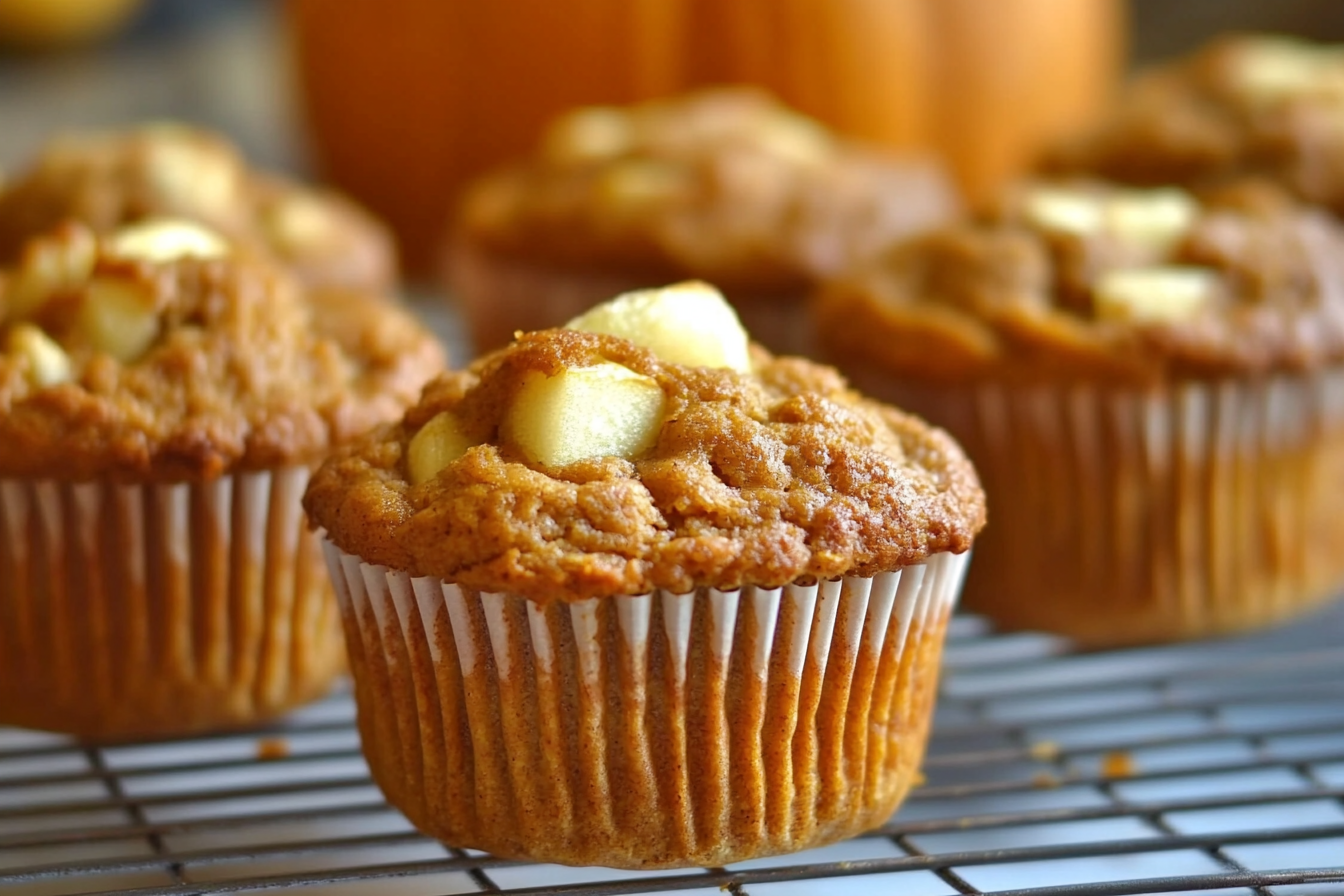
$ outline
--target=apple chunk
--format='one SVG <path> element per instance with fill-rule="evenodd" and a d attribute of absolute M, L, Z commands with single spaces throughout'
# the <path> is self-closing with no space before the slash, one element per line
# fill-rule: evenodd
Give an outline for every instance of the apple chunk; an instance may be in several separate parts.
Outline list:
<path fill-rule="evenodd" d="M 188 257 L 197 258 L 217 258 L 228 254 L 228 244 L 216 232 L 190 221 L 166 218 L 145 220 L 122 228 L 110 236 L 105 247 L 108 254 L 125 259 L 165 263 Z"/>
<path fill-rule="evenodd" d="M 125 363 L 138 359 L 160 335 L 161 323 L 148 287 L 136 281 L 110 278 L 96 278 L 89 282 L 77 319 L 77 328 L 93 347 Z"/>
<path fill-rule="evenodd" d="M 407 447 L 407 465 L 411 483 L 417 485 L 434 477 L 443 469 L 463 455 L 473 445 L 465 436 L 458 420 L 451 412 L 444 411 L 430 419 L 410 440 Z"/>
<path fill-rule="evenodd" d="M 606 362 L 587 367 L 567 368 L 553 376 L 530 374 L 517 393 L 502 426 L 505 434 L 530 460 L 549 466 L 563 466 L 584 459 L 608 456 L 632 458 L 650 447 L 657 439 L 664 412 L 665 396 L 655 380 L 617 364 Z"/>
<path fill-rule="evenodd" d="M 1156 266 L 1113 270 L 1100 277 L 1093 290 L 1095 311 L 1098 319 L 1142 323 L 1175 323 L 1197 316 L 1212 299 L 1218 283 L 1218 275 L 1209 269 L 1189 266 Z"/>
<path fill-rule="evenodd" d="M 86 281 L 95 264 L 97 245 L 93 233 L 81 225 L 68 224 L 52 237 L 32 241 L 25 249 L 5 291 L 5 314 L 12 319 L 21 319 L 32 314 L 56 293 L 75 288 Z"/>
<path fill-rule="evenodd" d="M 578 163 L 615 158 L 629 151 L 634 145 L 635 135 L 629 114 L 618 109 L 601 106 L 578 108 L 555 122 L 544 137 L 543 150 L 546 157 L 560 163 Z"/>
<path fill-rule="evenodd" d="M 1172 188 L 1120 191 L 1109 201 L 1107 209 L 1109 228 L 1117 237 L 1134 245 L 1147 246 L 1159 251 L 1164 251 L 1180 242 L 1190 232 L 1199 215 L 1199 208 L 1194 198 L 1183 190 Z"/>
<path fill-rule="evenodd" d="M 1175 188 L 1141 189 L 1118 189 L 1102 193 L 1092 193 L 1074 188 L 1041 185 L 1029 190 L 1024 199 L 1024 214 L 1029 222 L 1040 229 L 1086 237 L 1105 232 L 1121 242 L 1162 252 L 1179 242 L 1192 228 L 1199 214 L 1198 203 L 1189 193 Z"/>
<path fill-rule="evenodd" d="M 28 323 L 19 323 L 10 330 L 5 348 L 9 354 L 26 358 L 28 363 L 27 376 L 34 385 L 43 388 L 70 381 L 73 376 L 71 360 L 62 347 L 38 327 Z"/>
<path fill-rule="evenodd" d="M 1252 102 L 1271 103 L 1308 97 L 1337 100 L 1344 94 L 1344 54 L 1335 46 L 1314 44 L 1290 38 L 1262 38 L 1246 42 L 1230 70 L 1234 85 Z"/>
<path fill-rule="evenodd" d="M 749 370 L 748 337 L 735 312 L 719 291 L 703 283 L 685 283 L 663 288 L 629 292 L 596 306 L 568 323 L 566 328 L 622 337 L 651 350 L 663 360 L 684 365 L 727 368 L 742 371 Z"/>

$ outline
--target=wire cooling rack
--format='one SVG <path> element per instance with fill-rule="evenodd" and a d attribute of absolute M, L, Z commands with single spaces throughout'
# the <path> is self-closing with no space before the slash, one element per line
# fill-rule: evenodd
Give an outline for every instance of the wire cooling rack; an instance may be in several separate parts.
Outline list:
<path fill-rule="evenodd" d="M 605 893 L 878 894 L 1036 893 L 1076 896 L 1193 891 L 1284 896 L 1344 893 L 1344 606 L 1291 627 L 1249 638 L 1109 653 L 1075 654 L 1062 640 L 1036 635 L 995 635 L 976 617 L 957 618 L 951 630 L 940 702 L 923 784 L 881 830 L 830 847 L 718 869 L 648 873 L 529 864 L 444 847 L 417 834 L 379 795 L 359 754 L 349 693 L 338 694 L 260 732 L 97 749 L 41 733 L 0 728 L 0 893 L 40 894 L 121 891 L 138 895 L 278 892 L 392 896 L 478 892 L 525 894 Z"/>
<path fill-rule="evenodd" d="M 1344 607 L 1291 626 L 1253 637 L 1129 651 L 1077 655 L 1064 640 L 1033 634 L 996 635 L 977 617 L 958 617 L 950 628 L 941 693 L 922 784 L 883 829 L 830 847 L 717 869 L 645 873 L 524 863 L 446 847 L 422 837 L 380 797 L 359 752 L 350 694 L 341 692 L 262 731 L 160 743 L 94 749 L 48 734 L 0 728 L 0 896 L 116 892 L 138 896 L 238 893 L 420 896 L 480 892 L 519 894 L 747 894 L 751 896 L 1009 894 L 1084 896 L 1189 892 L 1269 896 L 1344 894 Z M 412 295 L 412 305 L 460 360 L 469 354 L 457 320 L 441 298 Z"/>

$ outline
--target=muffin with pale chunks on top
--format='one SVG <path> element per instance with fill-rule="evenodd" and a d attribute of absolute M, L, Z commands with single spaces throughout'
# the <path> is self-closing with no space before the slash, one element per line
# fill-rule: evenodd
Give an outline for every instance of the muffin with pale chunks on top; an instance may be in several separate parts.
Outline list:
<path fill-rule="evenodd" d="M 755 348 L 716 291 L 691 284 L 623 296 L 557 329 L 531 333 L 430 385 L 406 418 L 337 453 L 315 474 L 304 502 L 325 533 L 328 558 L 344 613 L 364 748 L 377 784 L 421 830 L 452 845 L 545 861 L 644 868 L 719 864 L 831 842 L 883 823 L 911 785 L 924 750 L 945 627 L 985 508 L 974 471 L 947 435 L 851 391 L 832 369 Z"/>
<path fill-rule="evenodd" d="M 0 591 L 0 723 L 49 729 L 100 741 L 174 735 L 255 723 L 325 692 L 345 667 L 340 623 L 317 543 L 304 522 L 300 499 L 311 469 L 332 447 L 402 412 L 444 361 L 434 337 L 384 297 L 348 291 L 323 295 L 320 305 L 289 273 L 257 258 L 234 253 L 222 235 L 190 221 L 156 219 L 99 234 L 70 222 L 27 243 L 17 265 L 0 269 Z"/>
<path fill-rule="evenodd" d="M 506 345 L 516 331 L 556 326 L 617 293 L 693 277 L 721 287 L 754 337 L 776 352 L 805 353 L 810 338 L 805 301 L 810 286 L 887 241 L 951 219 L 960 205 L 950 181 L 933 159 L 897 155 L 841 138 L 762 93 L 744 88 L 721 88 L 625 107 L 584 107 L 560 117 L 548 129 L 532 157 L 482 178 L 467 189 L 447 251 L 447 280 L 479 351 Z"/>
<path fill-rule="evenodd" d="M 238 248 L 265 255 L 295 273 L 308 287 L 384 291 L 396 284 L 395 246 L 386 228 L 354 202 L 330 191 L 310 187 L 249 167 L 237 148 L 218 134 L 185 125 L 158 123 L 105 131 L 71 132 L 53 137 L 27 166 L 0 180 L 0 264 L 14 264 L 29 241 L 68 221 L 78 221 L 102 236 L 128 225 L 165 218 L 193 221 L 212 230 Z"/>
<path fill-rule="evenodd" d="M 1344 44 L 1315 44 L 1285 37 L 1253 34 L 1220 37 L 1187 56 L 1142 70 L 1107 115 L 1088 130 L 1065 139 L 1046 154 L 1042 168 L 1054 175 L 1101 177 L 1137 186 L 1179 185 L 1196 191 L 1248 178 L 1265 179 L 1292 192 L 1305 201 L 1327 207 L 1337 216 L 1344 215 Z"/>
<path fill-rule="evenodd" d="M 1344 491 L 1344 233 L 1324 212 L 1303 206 L 1266 183 L 1233 185 L 1199 199 L 1178 189 L 1137 190 L 1094 183 L 1028 184 L 1011 196 L 998 220 L 952 227 L 891 247 L 872 264 L 826 286 L 815 306 L 821 343 L 860 387 L 948 427 L 976 462 L 996 512 L 995 524 L 979 543 L 965 603 L 1006 626 L 1047 629 L 1098 646 L 1198 637 L 1252 628 L 1302 614 L 1344 586 L 1344 526 L 1336 497 Z"/>

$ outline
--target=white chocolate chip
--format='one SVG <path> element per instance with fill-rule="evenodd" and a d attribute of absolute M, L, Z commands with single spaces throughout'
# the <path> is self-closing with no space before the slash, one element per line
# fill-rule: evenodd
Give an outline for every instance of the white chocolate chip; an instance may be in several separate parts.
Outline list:
<path fill-rule="evenodd" d="M 184 258 L 199 258 L 203 259 L 223 257 L 229 253 L 229 244 L 214 231 L 194 222 L 179 219 L 157 218 L 143 221 L 121 228 L 110 236 L 105 243 L 105 253 L 118 258 L 156 263 L 167 263 Z"/>
<path fill-rule="evenodd" d="M 417 485 L 432 478 L 467 451 L 471 444 L 463 433 L 459 422 L 453 414 L 445 411 L 440 413 L 427 422 L 410 440 L 407 447 L 407 464 L 411 484 Z"/>
<path fill-rule="evenodd" d="M 597 306 L 566 324 L 566 328 L 619 336 L 648 348 L 665 361 L 692 366 L 720 367 L 743 371 L 750 369 L 748 337 L 735 312 L 719 291 L 704 283 L 688 282 L 664 288 L 629 292 Z"/>
<path fill-rule="evenodd" d="M 550 466 L 562 466 L 586 459 L 612 456 L 632 459 L 656 443 L 664 412 L 665 396 L 656 381 L 618 364 L 605 362 L 587 367 L 566 368 L 549 377 L 539 374 L 530 374 L 516 394 L 503 425 L 504 437 L 515 444 L 531 461 Z"/>
<path fill-rule="evenodd" d="M 37 326 L 27 323 L 19 323 L 10 330 L 7 340 L 6 349 L 9 354 L 25 357 L 28 365 L 26 373 L 33 384 L 42 389 L 70 381 L 73 377 L 72 361 L 62 347 Z"/>
<path fill-rule="evenodd" d="M 1093 289 L 1094 306 L 1097 319 L 1137 323 L 1177 323 L 1197 316 L 1212 300 L 1218 284 L 1218 275 L 1210 269 L 1190 266 L 1154 266 L 1155 267 L 1119 269 L 1107 272 L 1099 278 Z"/>

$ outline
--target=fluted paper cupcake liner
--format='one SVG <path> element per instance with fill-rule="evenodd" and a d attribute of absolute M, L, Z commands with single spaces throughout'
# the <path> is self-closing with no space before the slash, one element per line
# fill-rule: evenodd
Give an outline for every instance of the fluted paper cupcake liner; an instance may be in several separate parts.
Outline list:
<path fill-rule="evenodd" d="M 516 330 L 531 330 L 559 326 L 597 304 L 631 290 L 664 286 L 667 280 L 629 274 L 567 271 L 508 259 L 460 239 L 451 248 L 447 264 L 450 289 L 468 324 L 476 349 L 494 349 L 510 342 Z M 808 354 L 813 330 L 804 292 L 749 294 L 730 290 L 728 297 L 752 338 L 780 354 Z"/>
<path fill-rule="evenodd" d="M 1144 391 L 1077 385 L 1031 388 L 996 385 L 932 388 L 855 375 L 858 385 L 945 426 L 963 443 L 982 477 L 991 509 L 991 523 L 977 542 L 977 562 L 966 586 L 965 605 L 1009 626 L 1047 629 L 1099 646 L 1199 637 L 1261 626 L 1305 612 L 1344 587 L 1344 371 L 1332 370 L 1321 375 L 1190 383 Z"/>
<path fill-rule="evenodd" d="M 0 661 L 0 722 L 65 732 L 91 739 L 117 740 L 188 733 L 254 723 L 324 693 L 344 668 L 341 625 L 316 538 L 306 527 L 300 500 L 310 472 L 304 467 L 241 473 L 204 483 L 150 484 L 0 480 Z"/>
<path fill-rule="evenodd" d="M 707 589 L 542 605 L 515 595 L 479 592 L 366 563 L 328 542 L 325 549 L 346 624 L 364 748 L 377 783 L 419 829 L 449 844 L 535 860 L 642 868 L 718 864 L 827 843 L 878 825 L 890 815 L 912 783 L 926 743 L 945 628 L 969 555 L 936 554 L 924 564 L 877 576 L 779 588 Z"/>

